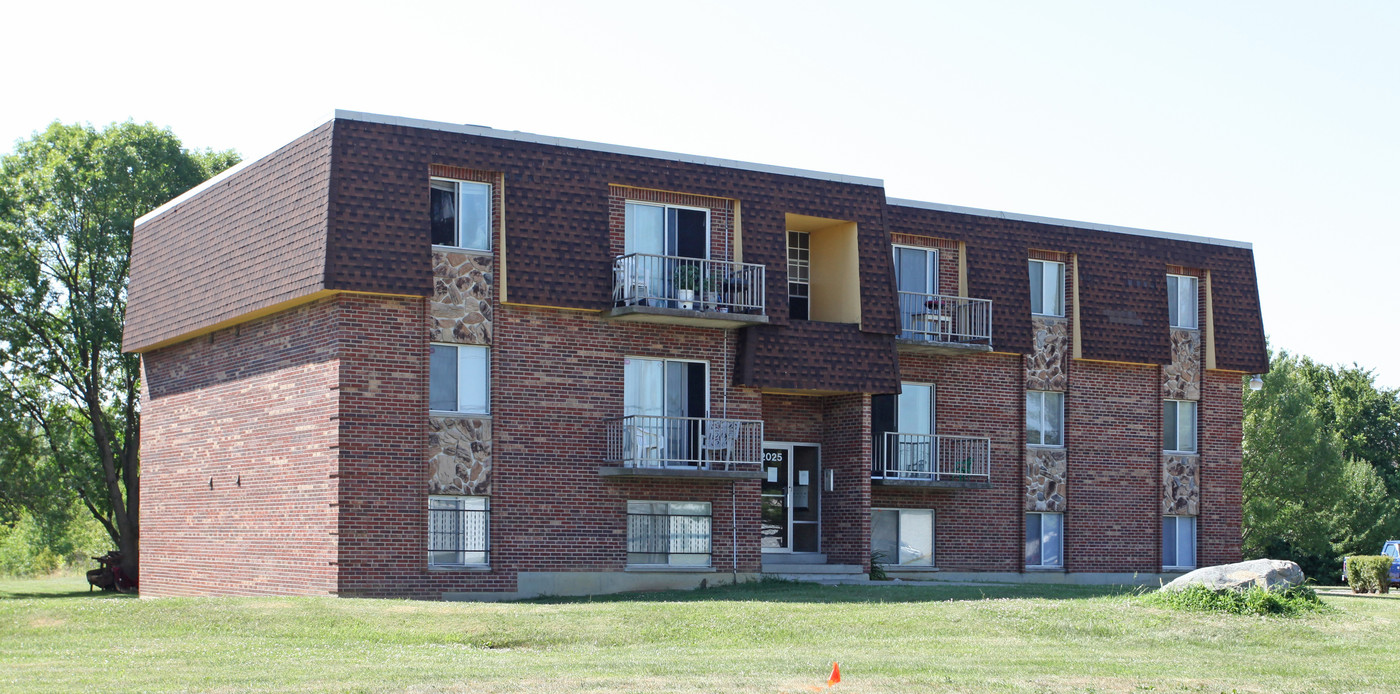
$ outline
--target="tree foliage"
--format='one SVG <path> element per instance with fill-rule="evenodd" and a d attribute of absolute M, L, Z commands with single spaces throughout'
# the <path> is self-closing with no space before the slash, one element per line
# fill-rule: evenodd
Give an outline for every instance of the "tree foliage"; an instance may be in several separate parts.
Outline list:
<path fill-rule="evenodd" d="M 1313 576 L 1338 576 L 1342 555 L 1376 553 L 1384 540 L 1400 536 L 1400 473 L 1395 465 L 1400 458 L 1400 393 L 1375 386 L 1373 373 L 1359 367 L 1333 367 L 1284 352 L 1274 354 L 1261 391 L 1244 395 L 1243 522 L 1245 556 L 1282 558 L 1296 561 Z"/>
<path fill-rule="evenodd" d="M 66 503 L 64 494 L 75 496 L 127 557 L 128 571 L 135 575 L 139 528 L 139 359 L 120 352 L 132 231 L 135 219 L 237 161 L 233 152 L 188 151 L 169 130 L 127 121 L 101 129 L 55 122 L 0 160 L 0 302 L 0 400 L 5 400 L 4 423 L 0 425 L 0 473 L 0 512 L 13 515 L 22 509 L 35 515 Z"/>
<path fill-rule="evenodd" d="M 1284 353 L 1273 360 L 1270 372 L 1263 377 L 1265 387 L 1257 393 L 1246 391 L 1244 407 L 1243 470 L 1243 545 L 1246 556 L 1268 556 L 1298 560 L 1327 553 L 1330 547 L 1330 514 L 1340 498 L 1335 482 L 1342 472 L 1341 446 L 1337 438 L 1324 427 L 1315 394 L 1301 374 L 1299 362 Z"/>

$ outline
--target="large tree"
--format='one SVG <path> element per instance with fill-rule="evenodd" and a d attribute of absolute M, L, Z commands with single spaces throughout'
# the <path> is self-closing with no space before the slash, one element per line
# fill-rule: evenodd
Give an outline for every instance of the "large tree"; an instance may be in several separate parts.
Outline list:
<path fill-rule="evenodd" d="M 126 559 L 125 571 L 136 577 L 140 520 L 139 467 L 139 358 L 120 352 L 133 222 L 139 217 L 239 160 L 232 151 L 189 151 L 170 130 L 126 121 L 103 128 L 57 123 L 17 144 L 13 153 L 0 159 L 0 358 L 0 394 L 8 413 L 0 438 L 14 446 L 0 457 L 2 507 L 53 503 L 52 494 L 74 494 L 105 529 Z"/>
<path fill-rule="evenodd" d="M 1244 402 L 1244 547 L 1246 555 L 1293 559 L 1312 575 L 1335 576 L 1344 555 L 1377 553 L 1382 541 L 1400 533 L 1400 503 L 1397 499 L 1400 477 L 1396 464 L 1400 443 L 1400 392 L 1375 386 L 1373 373 L 1359 367 L 1335 367 L 1283 352 L 1273 355 L 1270 373 L 1264 377 L 1264 387 L 1259 393 L 1246 392 Z"/>
<path fill-rule="evenodd" d="M 1270 371 L 1263 377 L 1264 387 L 1258 392 L 1245 391 L 1243 453 L 1243 550 L 1247 557 L 1266 556 L 1297 561 L 1310 574 L 1321 568 L 1320 559 L 1330 553 L 1332 513 L 1341 496 L 1339 481 L 1344 468 L 1339 438 L 1325 426 L 1320 412 L 1326 403 L 1319 401 L 1304 374 L 1304 364 L 1296 357 L 1282 352 L 1273 357 Z"/>

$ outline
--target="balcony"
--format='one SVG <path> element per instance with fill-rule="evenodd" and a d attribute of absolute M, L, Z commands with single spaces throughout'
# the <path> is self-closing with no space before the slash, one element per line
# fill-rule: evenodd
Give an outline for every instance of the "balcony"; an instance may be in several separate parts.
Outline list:
<path fill-rule="evenodd" d="M 872 471 L 872 483 L 891 486 L 946 487 L 959 488 L 990 488 L 990 438 L 885 432 L 876 450 Z"/>
<path fill-rule="evenodd" d="M 616 258 L 613 265 L 613 308 L 603 312 L 605 317 L 622 321 L 647 322 L 733 329 L 768 322 L 765 310 L 765 269 L 763 265 L 695 258 L 634 253 Z"/>
<path fill-rule="evenodd" d="M 955 296 L 899 291 L 898 296 L 901 332 L 895 340 L 901 350 L 919 353 L 944 354 L 961 354 L 991 351 L 992 301 Z"/>
<path fill-rule="evenodd" d="M 763 421 L 697 417 L 673 417 L 636 415 L 605 420 L 607 443 L 606 461 L 614 466 L 600 468 L 600 475 L 615 477 L 675 477 L 741 479 L 758 479 L 762 477 Z"/>

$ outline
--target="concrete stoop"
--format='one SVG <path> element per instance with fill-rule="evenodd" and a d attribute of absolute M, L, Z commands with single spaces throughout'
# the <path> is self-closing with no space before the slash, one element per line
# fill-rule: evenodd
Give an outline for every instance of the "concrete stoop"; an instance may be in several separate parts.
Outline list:
<path fill-rule="evenodd" d="M 821 583 L 830 585 L 835 584 L 864 583 L 868 582 L 868 575 L 860 565 L 829 564 L 765 561 L 762 566 L 764 576 L 772 576 L 786 580 Z"/>

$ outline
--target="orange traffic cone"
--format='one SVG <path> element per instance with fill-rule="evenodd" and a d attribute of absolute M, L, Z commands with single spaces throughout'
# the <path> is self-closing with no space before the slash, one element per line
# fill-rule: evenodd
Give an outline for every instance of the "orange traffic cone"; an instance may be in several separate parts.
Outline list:
<path fill-rule="evenodd" d="M 833 668 L 826 686 L 830 687 L 841 682 L 841 676 L 838 662 L 833 662 Z"/>

